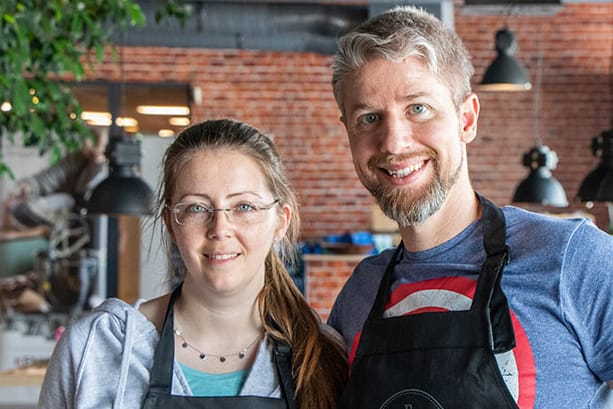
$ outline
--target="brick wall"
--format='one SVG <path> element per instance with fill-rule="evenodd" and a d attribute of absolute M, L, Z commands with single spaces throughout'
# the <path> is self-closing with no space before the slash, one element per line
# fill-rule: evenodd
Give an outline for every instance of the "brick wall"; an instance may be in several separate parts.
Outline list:
<path fill-rule="evenodd" d="M 186 82 L 203 89 L 203 104 L 192 107 L 193 121 L 228 116 L 244 120 L 274 135 L 301 201 L 305 236 L 309 237 L 352 230 L 368 230 L 371 200 L 355 176 L 346 139 L 330 89 L 330 57 L 316 54 L 249 51 L 130 47 L 125 52 L 125 80 L 142 82 L 169 81 Z M 551 16 L 478 16 L 465 14 L 461 5 L 456 7 L 455 23 L 457 30 L 473 54 L 476 71 L 474 82 L 478 82 L 485 68 L 494 57 L 494 33 L 506 23 L 514 32 L 520 49 L 517 57 L 526 65 L 534 82 L 538 49 L 543 46 L 543 78 L 541 92 L 540 129 L 543 142 L 558 153 L 559 165 L 553 174 L 561 181 L 572 201 L 582 179 L 597 163 L 590 150 L 591 138 L 611 126 L 613 107 L 611 76 L 613 29 L 613 4 L 601 3 L 566 4 L 558 14 Z M 478 139 L 469 146 L 469 162 L 475 188 L 489 197 L 498 205 L 508 204 L 516 186 L 528 173 L 521 163 L 522 154 L 534 144 L 533 91 L 519 94 L 480 93 L 482 108 Z M 121 79 L 118 67 L 109 62 L 96 67 L 88 79 Z M 601 228 L 607 225 L 605 206 L 598 203 L 593 211 Z M 565 210 L 583 209 L 580 204 Z"/>
<path fill-rule="evenodd" d="M 351 274 L 355 267 L 362 258 L 362 256 L 352 255 L 324 255 L 310 254 L 304 256 L 305 262 L 305 293 L 307 301 L 319 315 L 324 320 L 326 320 L 332 307 L 333 303 L 346 280 Z"/>

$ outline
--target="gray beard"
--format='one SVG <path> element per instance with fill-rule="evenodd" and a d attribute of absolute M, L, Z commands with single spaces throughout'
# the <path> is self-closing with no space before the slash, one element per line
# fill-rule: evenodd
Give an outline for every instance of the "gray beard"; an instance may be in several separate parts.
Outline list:
<path fill-rule="evenodd" d="M 423 192 L 411 191 L 396 187 L 382 186 L 376 183 L 366 187 L 375 198 L 379 206 L 385 215 L 395 221 L 401 226 L 407 227 L 414 225 L 418 225 L 424 222 L 441 208 L 454 184 L 457 183 L 464 160 L 464 156 L 462 156 L 462 160 L 454 172 L 445 180 L 442 178 L 438 162 L 434 163 L 435 176 L 432 182 L 425 188 Z"/>

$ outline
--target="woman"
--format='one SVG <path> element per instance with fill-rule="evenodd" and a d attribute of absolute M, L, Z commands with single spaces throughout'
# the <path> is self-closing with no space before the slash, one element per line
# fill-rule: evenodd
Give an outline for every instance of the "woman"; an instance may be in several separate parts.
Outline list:
<path fill-rule="evenodd" d="M 60 340 L 51 360 L 40 395 L 40 408 L 102 407 L 145 408 L 333 408 L 348 376 L 344 347 L 331 330 L 321 324 L 292 281 L 285 267 L 299 233 L 298 203 L 275 147 L 269 138 L 251 126 L 231 120 L 213 120 L 194 125 L 180 134 L 165 153 L 163 178 L 159 196 L 160 214 L 167 232 L 171 275 L 178 284 L 172 293 L 146 302 L 134 308 L 116 299 L 109 300 L 87 317 L 72 325 Z"/>

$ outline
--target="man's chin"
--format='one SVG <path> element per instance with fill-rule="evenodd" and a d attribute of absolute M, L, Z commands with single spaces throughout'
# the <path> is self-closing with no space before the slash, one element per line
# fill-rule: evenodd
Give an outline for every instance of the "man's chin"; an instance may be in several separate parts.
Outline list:
<path fill-rule="evenodd" d="M 418 225 L 424 222 L 441 208 L 446 196 L 443 191 L 437 189 L 433 185 L 428 188 L 421 191 L 412 191 L 400 188 L 390 189 L 378 189 L 371 191 L 383 213 L 403 227 Z"/>

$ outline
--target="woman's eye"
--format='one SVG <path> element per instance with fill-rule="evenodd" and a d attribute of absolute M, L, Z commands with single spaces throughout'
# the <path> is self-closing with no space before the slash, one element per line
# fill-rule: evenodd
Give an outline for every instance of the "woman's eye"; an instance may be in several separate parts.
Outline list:
<path fill-rule="evenodd" d="M 195 204 L 188 205 L 185 210 L 186 212 L 191 213 L 200 213 L 205 212 L 209 210 L 207 207 L 202 204 L 198 203 L 193 203 Z"/>
<path fill-rule="evenodd" d="M 256 208 L 253 204 L 247 203 L 240 203 L 232 207 L 234 210 L 241 213 L 250 212 L 256 210 Z"/>
<path fill-rule="evenodd" d="M 379 115 L 374 113 L 368 113 L 363 115 L 358 118 L 358 122 L 362 124 L 371 124 L 375 122 L 379 119 Z"/>

